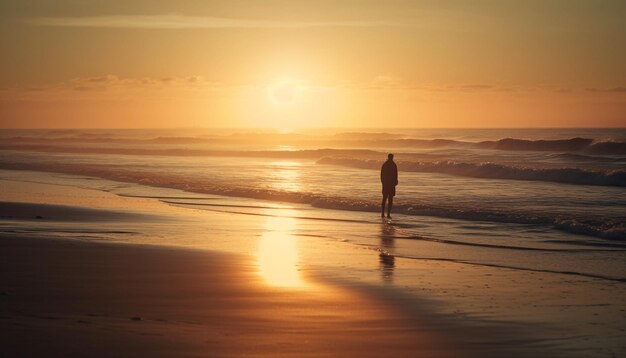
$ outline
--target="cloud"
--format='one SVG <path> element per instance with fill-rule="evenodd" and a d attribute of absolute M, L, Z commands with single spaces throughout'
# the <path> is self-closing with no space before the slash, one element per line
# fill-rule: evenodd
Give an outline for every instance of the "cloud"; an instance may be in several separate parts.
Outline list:
<path fill-rule="evenodd" d="M 422 83 L 387 74 L 376 76 L 369 81 L 347 83 L 342 86 L 343 88 L 373 90 L 397 90 L 427 92 L 438 93 L 458 93 L 473 94 L 503 92 L 514 93 L 533 92 L 556 93 L 574 93 L 580 91 L 576 88 L 570 88 L 550 86 L 529 86 L 509 85 L 482 83 L 441 84 Z M 620 87 L 602 90 L 604 91 L 617 92 L 626 91 L 626 88 Z"/>
<path fill-rule="evenodd" d="M 589 88 L 585 88 L 585 91 L 595 93 L 603 92 L 610 93 L 626 93 L 626 87 L 622 86 L 617 86 L 619 87 L 607 88 L 605 89 L 593 87 Z"/>
<path fill-rule="evenodd" d="M 494 88 L 494 86 L 485 84 L 468 84 L 460 86 L 462 89 L 471 90 L 481 90 L 490 89 Z"/>
<path fill-rule="evenodd" d="M 256 29 L 263 28 L 309 28 L 332 27 L 364 27 L 387 26 L 406 26 L 396 22 L 376 21 L 318 21 L 312 22 L 242 19 L 205 16 L 161 15 L 116 15 L 111 16 L 69 17 L 40 17 L 27 19 L 26 22 L 38 26 L 71 27 L 116 28 L 160 29 L 237 28 L 252 28 Z"/>
<path fill-rule="evenodd" d="M 114 82 L 120 79 L 117 76 L 113 75 L 107 75 L 105 76 L 93 77 L 84 79 L 85 81 L 90 82 L 102 83 L 105 82 Z"/>
<path fill-rule="evenodd" d="M 610 92 L 622 93 L 626 93 L 626 87 L 615 87 L 608 90 Z"/>
<path fill-rule="evenodd" d="M 371 83 L 371 87 L 376 89 L 397 88 L 401 88 L 403 85 L 400 78 L 395 76 L 387 75 L 379 75 L 374 78 Z"/>
<path fill-rule="evenodd" d="M 218 83 L 208 81 L 201 76 L 179 77 L 123 77 L 109 74 L 101 76 L 75 78 L 60 82 L 22 88 L 17 87 L 11 88 L 0 88 L 0 100 L 44 100 L 49 101 L 71 99 L 95 99 L 144 98 L 173 98 L 178 96 L 187 97 L 204 97 L 208 91 L 226 87 Z"/>
<path fill-rule="evenodd" d="M 226 93 L 238 93 L 251 89 L 266 88 L 268 84 L 258 83 L 225 83 L 210 81 L 200 75 L 183 76 L 127 77 L 111 74 L 74 78 L 60 82 L 19 87 L 0 88 L 0 99 L 7 98 L 31 99 L 36 98 L 49 100 L 57 98 L 156 98 L 190 98 L 211 96 Z M 556 94 L 572 96 L 606 96 L 621 97 L 626 91 L 624 86 L 580 88 L 563 86 L 523 86 L 481 83 L 442 84 L 422 83 L 389 74 L 382 74 L 359 81 L 344 81 L 325 83 L 310 81 L 302 82 L 308 91 L 345 91 L 345 93 L 363 91 L 391 91 L 397 95 L 408 94 L 445 96 L 458 94 L 466 96 L 488 94 L 495 94 L 517 96 L 527 96 L 533 94 Z"/>
<path fill-rule="evenodd" d="M 179 77 L 173 77 L 173 76 L 157 78 L 144 77 L 140 78 L 131 78 L 133 77 L 124 78 L 114 75 L 109 74 L 102 76 L 74 78 L 68 81 L 55 84 L 54 87 L 58 88 L 75 87 L 87 87 L 90 89 L 104 89 L 118 87 L 170 87 L 193 86 L 193 85 L 204 86 L 214 85 L 214 83 L 208 82 L 202 76 Z"/>
<path fill-rule="evenodd" d="M 93 87 L 85 86 L 77 86 L 73 87 L 74 90 L 81 91 L 88 91 L 93 90 Z"/>

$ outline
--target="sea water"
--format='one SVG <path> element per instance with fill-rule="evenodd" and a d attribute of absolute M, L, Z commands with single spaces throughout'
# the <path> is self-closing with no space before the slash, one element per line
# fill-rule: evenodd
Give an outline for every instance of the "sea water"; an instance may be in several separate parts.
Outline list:
<path fill-rule="evenodd" d="M 208 206 L 203 200 L 185 198 L 161 199 L 173 205 L 241 213 L 258 210 L 232 198 L 246 198 L 284 205 L 297 205 L 297 214 L 287 214 L 279 209 L 264 209 L 260 214 L 275 217 L 294 215 L 306 224 L 300 226 L 301 234 L 343 240 L 352 245 L 380 250 L 381 243 L 387 237 L 394 238 L 394 245 L 382 249 L 386 255 L 408 259 L 428 259 L 589 277 L 612 281 L 626 281 L 626 129 L 432 129 L 302 130 L 298 131 L 181 129 L 177 130 L 3 130 L 0 134 L 0 169 L 27 170 L 61 173 L 181 190 L 191 193 L 220 196 Z M 399 169 L 399 180 L 391 224 L 381 223 L 379 216 L 381 193 L 379 169 L 389 152 L 393 152 Z M 125 188 L 108 188 L 123 194 Z"/>

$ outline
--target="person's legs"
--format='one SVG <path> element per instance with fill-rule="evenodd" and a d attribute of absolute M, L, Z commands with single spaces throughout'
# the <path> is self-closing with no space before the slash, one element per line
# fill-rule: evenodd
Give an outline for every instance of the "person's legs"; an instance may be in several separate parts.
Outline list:
<path fill-rule="evenodd" d="M 389 219 L 390 217 L 390 213 L 392 209 L 393 201 L 393 196 L 391 195 L 389 195 L 388 199 L 387 216 Z"/>
<path fill-rule="evenodd" d="M 387 193 L 383 193 L 383 197 L 381 207 L 381 217 L 384 217 L 385 208 L 385 204 L 387 200 L 388 196 L 388 194 Z"/>

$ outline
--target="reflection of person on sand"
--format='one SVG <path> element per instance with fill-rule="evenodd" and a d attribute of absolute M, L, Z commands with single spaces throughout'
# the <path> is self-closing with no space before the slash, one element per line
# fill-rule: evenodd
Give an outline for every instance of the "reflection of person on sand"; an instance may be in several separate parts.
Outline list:
<path fill-rule="evenodd" d="M 395 227 L 384 223 L 381 224 L 380 241 L 381 246 L 379 249 L 380 252 L 379 257 L 379 265 L 381 272 L 383 281 L 389 282 L 393 281 L 393 273 L 395 266 L 395 258 L 390 251 L 394 248 Z"/>
<path fill-rule="evenodd" d="M 385 207 L 386 202 L 388 201 L 387 214 L 387 218 L 391 218 L 390 213 L 392 208 L 393 202 L 393 198 L 395 195 L 395 188 L 398 184 L 398 173 L 397 166 L 393 160 L 394 154 L 388 154 L 388 160 L 382 165 L 381 170 L 380 177 L 382 185 L 382 192 L 383 196 L 381 208 L 381 217 L 384 217 Z"/>

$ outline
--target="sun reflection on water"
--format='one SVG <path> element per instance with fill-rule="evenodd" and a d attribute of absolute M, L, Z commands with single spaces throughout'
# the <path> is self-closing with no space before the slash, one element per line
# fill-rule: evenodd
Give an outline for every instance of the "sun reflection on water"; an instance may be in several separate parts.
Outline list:
<path fill-rule="evenodd" d="M 274 161 L 269 164 L 272 171 L 273 184 L 272 185 L 275 189 L 289 191 L 297 191 L 301 190 L 300 181 L 300 171 L 301 163 L 296 161 L 282 160 Z"/>
<path fill-rule="evenodd" d="M 304 287 L 305 283 L 302 279 L 298 269 L 299 259 L 298 255 L 297 238 L 292 234 L 296 226 L 296 219 L 287 216 L 294 216 L 293 210 L 286 210 L 279 213 L 286 216 L 268 216 L 265 226 L 265 229 L 261 236 L 259 243 L 259 247 L 257 256 L 260 275 L 264 278 L 267 283 L 273 286 L 286 287 Z"/>

